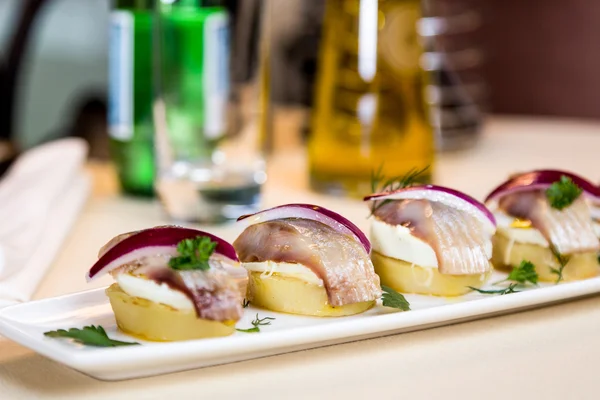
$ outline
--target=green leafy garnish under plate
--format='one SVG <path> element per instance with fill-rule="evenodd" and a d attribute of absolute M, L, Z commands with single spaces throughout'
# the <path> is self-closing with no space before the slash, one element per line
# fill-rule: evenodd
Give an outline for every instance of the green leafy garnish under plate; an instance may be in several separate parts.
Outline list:
<path fill-rule="evenodd" d="M 99 347 L 114 347 L 121 346 L 140 345 L 136 342 L 127 342 L 110 339 L 102 326 L 96 326 L 92 325 L 90 326 L 86 326 L 81 329 L 77 328 L 71 328 L 67 330 L 61 329 L 45 332 L 44 335 L 53 338 L 69 338 L 80 344 Z"/>
<path fill-rule="evenodd" d="M 385 285 L 381 285 L 383 292 L 382 298 L 382 302 L 383 306 L 395 308 L 399 309 L 403 311 L 410 311 L 410 305 L 404 296 L 393 289 Z"/>
<path fill-rule="evenodd" d="M 511 281 L 516 282 L 522 284 L 530 283 L 536 285 L 538 282 L 539 277 L 535 269 L 534 264 L 527 260 L 523 260 L 518 267 L 516 267 L 510 272 L 508 276 L 507 281 Z"/>

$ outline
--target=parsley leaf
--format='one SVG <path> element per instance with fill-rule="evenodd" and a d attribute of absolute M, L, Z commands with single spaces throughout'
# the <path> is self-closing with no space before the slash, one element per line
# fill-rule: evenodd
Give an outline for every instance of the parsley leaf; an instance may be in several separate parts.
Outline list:
<path fill-rule="evenodd" d="M 429 165 L 419 170 L 420 169 L 413 168 L 403 175 L 387 178 L 382 174 L 383 167 L 383 163 L 377 171 L 373 171 L 371 175 L 371 187 L 372 193 L 376 193 L 385 191 L 389 192 L 414 185 L 424 178 L 423 174 L 429 169 Z M 371 215 L 379 208 L 385 204 L 386 204 L 393 200 L 385 199 L 384 200 L 372 201 L 371 206 Z"/>
<path fill-rule="evenodd" d="M 514 289 L 519 285 L 516 283 L 512 283 L 514 284 L 511 284 L 507 287 L 502 289 L 492 290 L 487 290 L 479 289 L 474 287 L 468 286 L 467 287 L 482 294 L 495 294 L 504 295 L 512 293 L 516 293 L 520 291 Z"/>
<path fill-rule="evenodd" d="M 253 326 L 253 328 L 245 329 L 235 329 L 240 332 L 251 333 L 256 333 L 260 332 L 260 326 L 271 325 L 271 321 L 276 319 L 272 317 L 267 317 L 260 319 L 257 312 L 255 320 L 254 319 L 251 323 Z"/>
<path fill-rule="evenodd" d="M 72 328 L 68 330 L 61 329 L 53 331 L 49 331 L 44 333 L 45 336 L 53 338 L 71 338 L 76 342 L 81 344 L 99 347 L 111 347 L 135 345 L 140 345 L 136 342 L 126 342 L 114 340 L 109 338 L 102 326 L 96 326 L 92 325 L 90 326 L 86 326 L 81 329 L 76 328 Z"/>
<path fill-rule="evenodd" d="M 546 191 L 546 196 L 551 206 L 556 209 L 561 210 L 570 205 L 581 195 L 582 189 L 572 181 L 572 179 L 566 176 L 562 175 L 559 181 L 553 183 Z"/>
<path fill-rule="evenodd" d="M 519 266 L 514 268 L 513 269 L 508 276 L 507 280 L 517 282 L 523 284 L 529 282 L 533 284 L 537 284 L 539 277 L 535 269 L 534 264 L 529 261 L 522 260 Z"/>
<path fill-rule="evenodd" d="M 554 247 L 556 246 L 551 245 L 550 248 L 554 256 L 560 265 L 559 268 L 550 268 L 551 272 L 552 273 L 556 275 L 557 275 L 557 279 L 554 284 L 558 284 L 562 279 L 563 281 L 563 271 L 565 267 L 569 261 L 570 257 L 568 256 L 563 255 Z"/>
<path fill-rule="evenodd" d="M 410 305 L 403 295 L 397 292 L 393 289 L 385 285 L 381 285 L 383 292 L 382 298 L 382 302 L 383 306 L 395 308 L 399 309 L 403 311 L 410 311 Z"/>
<path fill-rule="evenodd" d="M 179 256 L 171 258 L 169 261 L 169 267 L 175 270 L 208 270 L 210 267 L 208 261 L 210 257 L 213 253 L 217 245 L 217 243 L 210 240 L 210 238 L 203 236 L 199 236 L 192 239 L 185 239 L 178 243 L 177 250 Z"/>

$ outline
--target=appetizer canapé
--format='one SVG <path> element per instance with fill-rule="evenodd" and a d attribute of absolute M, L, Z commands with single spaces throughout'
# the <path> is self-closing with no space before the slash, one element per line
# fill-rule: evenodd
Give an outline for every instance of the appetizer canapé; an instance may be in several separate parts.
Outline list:
<path fill-rule="evenodd" d="M 498 229 L 494 239 L 493 261 L 495 266 L 506 267 L 514 267 L 527 260 L 534 264 L 540 280 L 545 281 L 577 280 L 596 276 L 600 271 L 597 256 L 600 246 L 598 234 L 594 228 L 589 202 L 596 202 L 600 194 L 600 190 L 588 181 L 569 172 L 554 170 L 539 170 L 515 175 L 494 190 L 486 199 L 486 204 L 494 213 L 498 222 Z"/>
<path fill-rule="evenodd" d="M 376 273 L 380 276 L 382 284 L 401 292 L 451 296 L 466 294 L 470 287 L 479 288 L 485 283 L 493 268 L 490 262 L 492 251 L 491 239 L 495 231 L 495 221 L 493 215 L 478 201 L 458 191 L 433 185 L 421 185 L 408 187 L 369 196 L 364 199 L 371 203 L 371 232 L 370 237 L 373 247 L 371 255 Z"/>
<path fill-rule="evenodd" d="M 338 214 L 318 206 L 302 204 L 290 204 L 263 211 L 253 215 L 239 218 L 249 225 L 233 243 L 242 264 L 250 273 L 249 287 L 247 296 L 252 305 L 280 312 L 319 316 L 340 316 L 360 313 L 372 307 L 381 294 L 380 281 L 369 258 L 370 244 L 364 234 L 352 223 Z"/>
<path fill-rule="evenodd" d="M 247 286 L 247 271 L 240 267 L 233 247 L 222 239 L 198 230 L 169 226 L 165 226 L 119 235 L 108 243 L 100 250 L 99 259 L 86 276 L 90 281 L 109 272 L 117 282 L 106 290 L 119 328 L 125 332 L 148 340 L 169 341 L 231 335 L 235 330 L 235 323 L 241 318 L 243 311 L 243 302 Z"/>

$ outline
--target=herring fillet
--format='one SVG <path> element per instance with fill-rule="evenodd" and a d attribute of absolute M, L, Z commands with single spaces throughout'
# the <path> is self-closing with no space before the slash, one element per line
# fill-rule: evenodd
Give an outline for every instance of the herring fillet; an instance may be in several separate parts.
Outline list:
<path fill-rule="evenodd" d="M 543 191 L 532 191 L 512 194 L 501 198 L 498 206 L 512 216 L 528 220 L 560 254 L 570 254 L 596 251 L 600 249 L 600 242 L 595 233 L 590 209 L 582 195 L 570 205 L 561 210 L 551 207 Z"/>
<path fill-rule="evenodd" d="M 233 245 L 241 262 L 260 262 L 269 261 L 301 264 L 311 269 L 324 283 L 330 305 L 337 306 L 375 300 L 381 295 L 380 280 L 364 247 L 354 238 L 336 231 L 324 224 L 313 220 L 291 218 L 264 222 L 249 226 L 235 241 Z"/>
<path fill-rule="evenodd" d="M 419 199 L 387 202 L 375 210 L 375 217 L 391 225 L 401 225 L 410 229 L 412 235 L 422 240 L 432 247 L 436 255 L 439 273 L 453 275 L 480 274 L 490 270 L 491 247 L 490 238 L 479 221 L 468 214 L 440 203 L 427 200 Z"/>
<path fill-rule="evenodd" d="M 237 281 L 230 276 L 226 271 L 221 269 L 176 271 L 166 266 L 145 266 L 134 271 L 133 275 L 141 275 L 160 284 L 164 283 L 172 289 L 184 293 L 192 302 L 199 318 L 217 321 L 239 320 L 243 314 L 243 300 L 244 296 L 241 292 Z"/>

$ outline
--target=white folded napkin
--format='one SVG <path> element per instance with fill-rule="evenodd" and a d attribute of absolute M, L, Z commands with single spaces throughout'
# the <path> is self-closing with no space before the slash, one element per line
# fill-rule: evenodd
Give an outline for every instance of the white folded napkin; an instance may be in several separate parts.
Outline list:
<path fill-rule="evenodd" d="M 86 200 L 90 190 L 90 178 L 81 171 L 87 152 L 87 144 L 82 139 L 68 138 L 54 141 L 37 147 L 22 154 L 0 181 L 0 307 L 4 304 L 29 300 L 48 269 Z"/>

